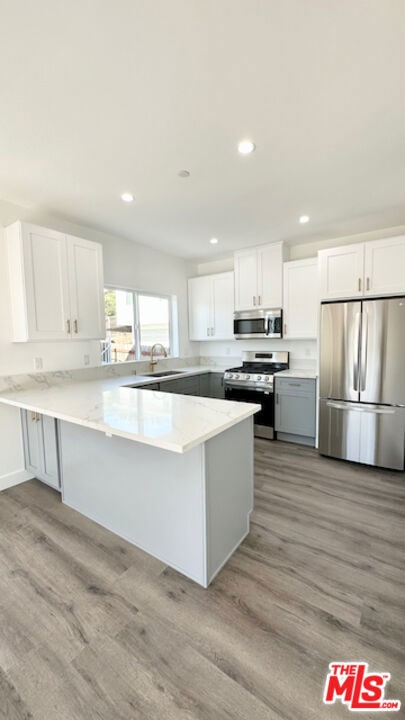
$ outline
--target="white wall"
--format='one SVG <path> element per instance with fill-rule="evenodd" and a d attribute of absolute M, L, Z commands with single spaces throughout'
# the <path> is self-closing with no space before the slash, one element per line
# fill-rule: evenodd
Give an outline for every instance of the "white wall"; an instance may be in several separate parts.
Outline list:
<path fill-rule="evenodd" d="M 31 211 L 0 201 L 0 375 L 30 373 L 34 371 L 34 358 L 42 357 L 44 371 L 79 368 L 85 365 L 84 354 L 90 355 L 90 364 L 95 366 L 101 363 L 99 341 L 88 341 L 44 343 L 11 343 L 11 321 L 9 307 L 8 274 L 6 250 L 3 227 L 18 219 L 22 219 L 103 243 L 105 284 L 114 285 L 178 296 L 179 354 L 183 357 L 198 355 L 198 344 L 188 343 L 187 278 L 197 272 L 196 265 L 182 259 L 170 256 L 137 243 L 60 219 L 43 213 Z M 23 479 L 24 460 L 22 450 L 19 415 L 14 409 L 0 405 L 0 490 L 9 485 L 12 480 Z"/>

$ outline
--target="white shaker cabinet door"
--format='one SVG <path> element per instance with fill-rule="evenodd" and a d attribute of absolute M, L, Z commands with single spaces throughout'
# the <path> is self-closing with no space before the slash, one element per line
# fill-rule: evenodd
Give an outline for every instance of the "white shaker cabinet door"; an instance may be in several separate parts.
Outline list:
<path fill-rule="evenodd" d="M 258 305 L 263 308 L 278 308 L 282 306 L 282 243 L 276 243 L 276 244 L 264 246 L 257 249 L 258 257 Z"/>
<path fill-rule="evenodd" d="M 22 224 L 20 227 L 23 249 L 20 260 L 24 267 L 24 274 L 26 297 L 25 309 L 26 315 L 26 332 L 17 332 L 25 336 L 17 339 L 30 340 L 61 340 L 69 338 L 69 292 L 65 235 L 48 229 Z"/>
<path fill-rule="evenodd" d="M 222 340 L 234 339 L 233 330 L 234 294 L 234 272 L 227 272 L 212 276 L 212 294 L 213 336 L 215 339 Z"/>
<path fill-rule="evenodd" d="M 69 275 L 70 299 L 71 332 L 73 339 L 101 339 L 105 337 L 104 303 L 103 292 L 103 272 L 102 249 L 101 245 L 81 238 L 66 236 L 67 244 Z"/>
<path fill-rule="evenodd" d="M 320 275 L 321 299 L 340 299 L 360 297 L 363 295 L 364 287 L 364 244 L 361 243 L 330 249 L 319 251 Z"/>
<path fill-rule="evenodd" d="M 367 242 L 365 246 L 365 279 L 364 294 L 368 296 L 375 295 L 382 295 L 401 294 L 405 292 L 405 236 L 398 236 L 379 240 Z"/>
<path fill-rule="evenodd" d="M 235 265 L 235 310 L 249 310 L 259 305 L 258 278 L 258 260 L 257 249 L 253 249 L 235 253 L 234 261 Z"/>
<path fill-rule="evenodd" d="M 189 307 L 189 339 L 194 341 L 207 340 L 211 338 L 212 329 L 211 306 L 211 276 L 202 276 L 189 279 L 188 283 Z"/>
<path fill-rule="evenodd" d="M 284 339 L 295 339 L 318 338 L 319 288 L 318 263 L 317 258 L 311 258 L 298 261 L 284 262 L 283 305 L 284 322 L 283 335 Z"/>

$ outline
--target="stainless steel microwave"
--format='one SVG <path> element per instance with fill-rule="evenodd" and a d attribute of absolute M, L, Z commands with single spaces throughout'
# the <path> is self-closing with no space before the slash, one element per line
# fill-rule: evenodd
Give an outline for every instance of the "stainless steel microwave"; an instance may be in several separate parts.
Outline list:
<path fill-rule="evenodd" d="M 253 309 L 255 310 L 236 312 L 234 314 L 234 335 L 236 339 L 259 338 L 282 338 L 282 309 Z"/>

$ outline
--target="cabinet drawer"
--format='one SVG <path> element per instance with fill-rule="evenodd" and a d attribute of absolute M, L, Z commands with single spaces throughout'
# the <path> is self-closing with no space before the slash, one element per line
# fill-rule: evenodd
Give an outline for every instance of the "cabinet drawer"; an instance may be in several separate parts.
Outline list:
<path fill-rule="evenodd" d="M 314 379 L 286 377 L 282 378 L 275 377 L 276 392 L 280 394 L 307 395 L 315 395 L 315 390 L 316 380 Z"/>

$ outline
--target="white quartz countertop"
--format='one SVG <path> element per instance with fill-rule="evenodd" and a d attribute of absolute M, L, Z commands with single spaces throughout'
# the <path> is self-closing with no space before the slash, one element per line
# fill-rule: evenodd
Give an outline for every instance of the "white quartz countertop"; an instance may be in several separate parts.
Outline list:
<path fill-rule="evenodd" d="M 182 453 L 202 443 L 261 410 L 260 405 L 207 398 L 187 396 L 144 389 L 132 389 L 124 386 L 160 382 L 165 382 L 163 378 L 130 375 L 86 382 L 71 382 L 54 386 L 40 385 L 34 388 L 0 393 L 0 402 L 100 431 L 174 452 Z M 201 367 L 195 368 L 186 368 L 178 377 L 207 373 L 209 369 Z M 176 375 L 172 375 L 167 380 L 176 379 Z"/>
<path fill-rule="evenodd" d="M 289 369 L 287 370 L 281 371 L 276 374 L 275 377 L 288 377 L 306 379 L 317 379 L 317 373 L 315 370 L 311 370 L 305 369 L 306 370 L 294 369 Z"/>

